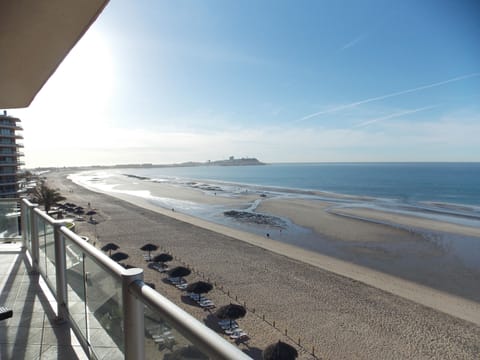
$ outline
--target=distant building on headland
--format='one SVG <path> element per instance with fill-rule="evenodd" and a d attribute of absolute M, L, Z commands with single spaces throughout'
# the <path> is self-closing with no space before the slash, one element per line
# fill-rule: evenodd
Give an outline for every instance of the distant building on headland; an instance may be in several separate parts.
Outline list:
<path fill-rule="evenodd" d="M 221 160 L 211 161 L 209 160 L 207 164 L 203 163 L 202 165 L 226 166 L 234 166 L 253 165 L 265 165 L 265 163 L 260 162 L 258 159 L 254 158 L 248 158 L 250 157 L 237 159 L 233 156 L 231 156 L 226 160 Z"/>
<path fill-rule="evenodd" d="M 17 123 L 20 123 L 20 119 L 8 115 L 5 110 L 1 116 L 0 114 L 0 198 L 14 198 L 18 197 L 20 179 L 19 181 L 18 173 L 23 163 L 19 158 L 24 155 L 18 150 L 24 146 L 16 141 L 24 138 L 19 132 L 24 129 Z"/>

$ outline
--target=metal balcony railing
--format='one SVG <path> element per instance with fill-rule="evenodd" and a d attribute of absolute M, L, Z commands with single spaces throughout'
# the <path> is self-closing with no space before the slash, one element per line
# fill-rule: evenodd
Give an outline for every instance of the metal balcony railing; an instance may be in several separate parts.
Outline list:
<path fill-rule="evenodd" d="M 21 217 L 23 244 L 31 255 L 33 269 L 42 275 L 56 299 L 59 320 L 69 321 L 87 355 L 94 360 L 99 358 L 138 360 L 159 358 L 158 342 L 153 338 L 145 336 L 154 330 L 168 334 L 164 341 L 175 341 L 177 345 L 193 346 L 211 359 L 251 359 L 246 354 L 144 283 L 142 269 L 125 269 L 102 252 L 85 241 L 69 229 L 72 224 L 65 220 L 55 220 L 24 198 L 21 202 Z"/>

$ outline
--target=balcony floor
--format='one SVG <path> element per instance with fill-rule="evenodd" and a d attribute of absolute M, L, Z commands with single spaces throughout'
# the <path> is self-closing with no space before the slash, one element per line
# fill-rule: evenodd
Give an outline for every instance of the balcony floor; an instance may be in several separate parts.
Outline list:
<path fill-rule="evenodd" d="M 30 274 L 31 269 L 29 260 L 18 244 L 0 244 L 0 305 L 5 306 L 13 310 L 13 317 L 6 320 L 0 321 L 0 359 L 40 359 L 44 360 L 55 359 L 88 359 L 67 322 L 60 324 L 56 322 L 56 303 L 47 286 L 39 275 Z"/>

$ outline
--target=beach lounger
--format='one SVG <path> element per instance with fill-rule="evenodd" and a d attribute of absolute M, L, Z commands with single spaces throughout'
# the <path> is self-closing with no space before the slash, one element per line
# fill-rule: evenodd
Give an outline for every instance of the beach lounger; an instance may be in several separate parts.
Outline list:
<path fill-rule="evenodd" d="M 230 326 L 230 324 L 238 326 L 238 323 L 234 320 L 225 319 L 223 320 L 218 321 L 219 326 Z"/>
<path fill-rule="evenodd" d="M 170 277 L 166 280 L 175 285 L 179 285 L 183 284 L 187 282 L 184 278 L 178 277 Z"/>
<path fill-rule="evenodd" d="M 208 299 L 203 299 L 196 302 L 200 305 L 214 305 L 214 302 Z"/>
<path fill-rule="evenodd" d="M 235 329 L 239 329 L 239 325 L 236 323 L 234 324 L 232 323 L 231 327 L 230 324 L 225 325 L 221 325 L 221 328 L 225 331 L 230 329 L 234 330 Z"/>
<path fill-rule="evenodd" d="M 197 301 L 202 297 L 198 294 L 194 293 L 188 293 L 187 296 L 188 296 L 193 300 Z"/>
<path fill-rule="evenodd" d="M 235 328 L 229 328 L 224 330 L 225 334 L 230 335 L 243 332 L 243 330 L 237 327 Z"/>
<path fill-rule="evenodd" d="M 189 283 L 184 283 L 180 284 L 176 284 L 175 286 L 179 289 L 183 290 L 187 288 L 188 284 Z"/>
<path fill-rule="evenodd" d="M 155 262 L 148 264 L 148 267 L 157 271 L 161 273 L 167 272 L 169 270 L 168 266 L 165 266 L 159 263 L 153 263 Z"/>
<path fill-rule="evenodd" d="M 210 303 L 200 303 L 199 306 L 206 309 L 212 309 L 216 307 L 216 305 L 212 302 Z"/>
<path fill-rule="evenodd" d="M 12 317 L 13 316 L 13 312 L 12 310 L 2 306 L 0 306 L 0 320 L 4 320 Z"/>
<path fill-rule="evenodd" d="M 233 339 L 237 340 L 238 339 L 247 338 L 248 336 L 249 335 L 245 332 L 241 331 L 237 332 L 235 332 L 230 335 L 230 338 Z"/>
<path fill-rule="evenodd" d="M 145 261 L 150 262 L 152 259 L 150 255 L 146 254 L 144 254 L 143 257 Z"/>

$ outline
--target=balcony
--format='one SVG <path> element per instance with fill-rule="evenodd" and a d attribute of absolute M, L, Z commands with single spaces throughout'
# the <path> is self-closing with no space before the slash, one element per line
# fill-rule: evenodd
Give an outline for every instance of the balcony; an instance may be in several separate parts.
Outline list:
<path fill-rule="evenodd" d="M 13 123 L 7 122 L 1 122 L 0 120 L 0 128 L 4 128 L 9 129 L 23 131 L 23 129 L 22 127 L 17 125 Z"/>
<path fill-rule="evenodd" d="M 9 156 L 16 157 L 25 155 L 21 152 L 17 151 L 16 152 L 14 148 L 2 148 L 0 151 L 0 156 Z M 1 149 L 1 145 L 0 147 Z"/>
<path fill-rule="evenodd" d="M 48 350 L 53 358 L 130 359 L 152 359 L 161 358 L 170 351 L 168 347 L 162 346 L 153 338 L 145 336 L 153 329 L 167 333 L 171 341 L 176 343 L 176 348 L 191 346 L 212 359 L 250 359 L 247 355 L 144 283 L 142 269 L 125 269 L 70 230 L 71 222 L 55 220 L 26 200 L 21 201 L 21 232 L 18 227 L 17 201 L 11 200 L 0 200 L 0 224 L 4 230 L 2 240 L 16 243 L 1 245 L 0 252 L 2 258 L 0 272 L 4 279 L 4 287 L 0 289 L 0 301 L 14 310 L 14 317 L 3 322 L 0 338 L 4 355 L 8 358 L 20 351 L 24 358 L 38 357 L 37 351 Z"/>
<path fill-rule="evenodd" d="M 20 166 L 26 164 L 22 161 L 17 161 L 16 159 L 14 160 L 0 160 L 0 166 L 5 165 L 16 166 Z"/>

